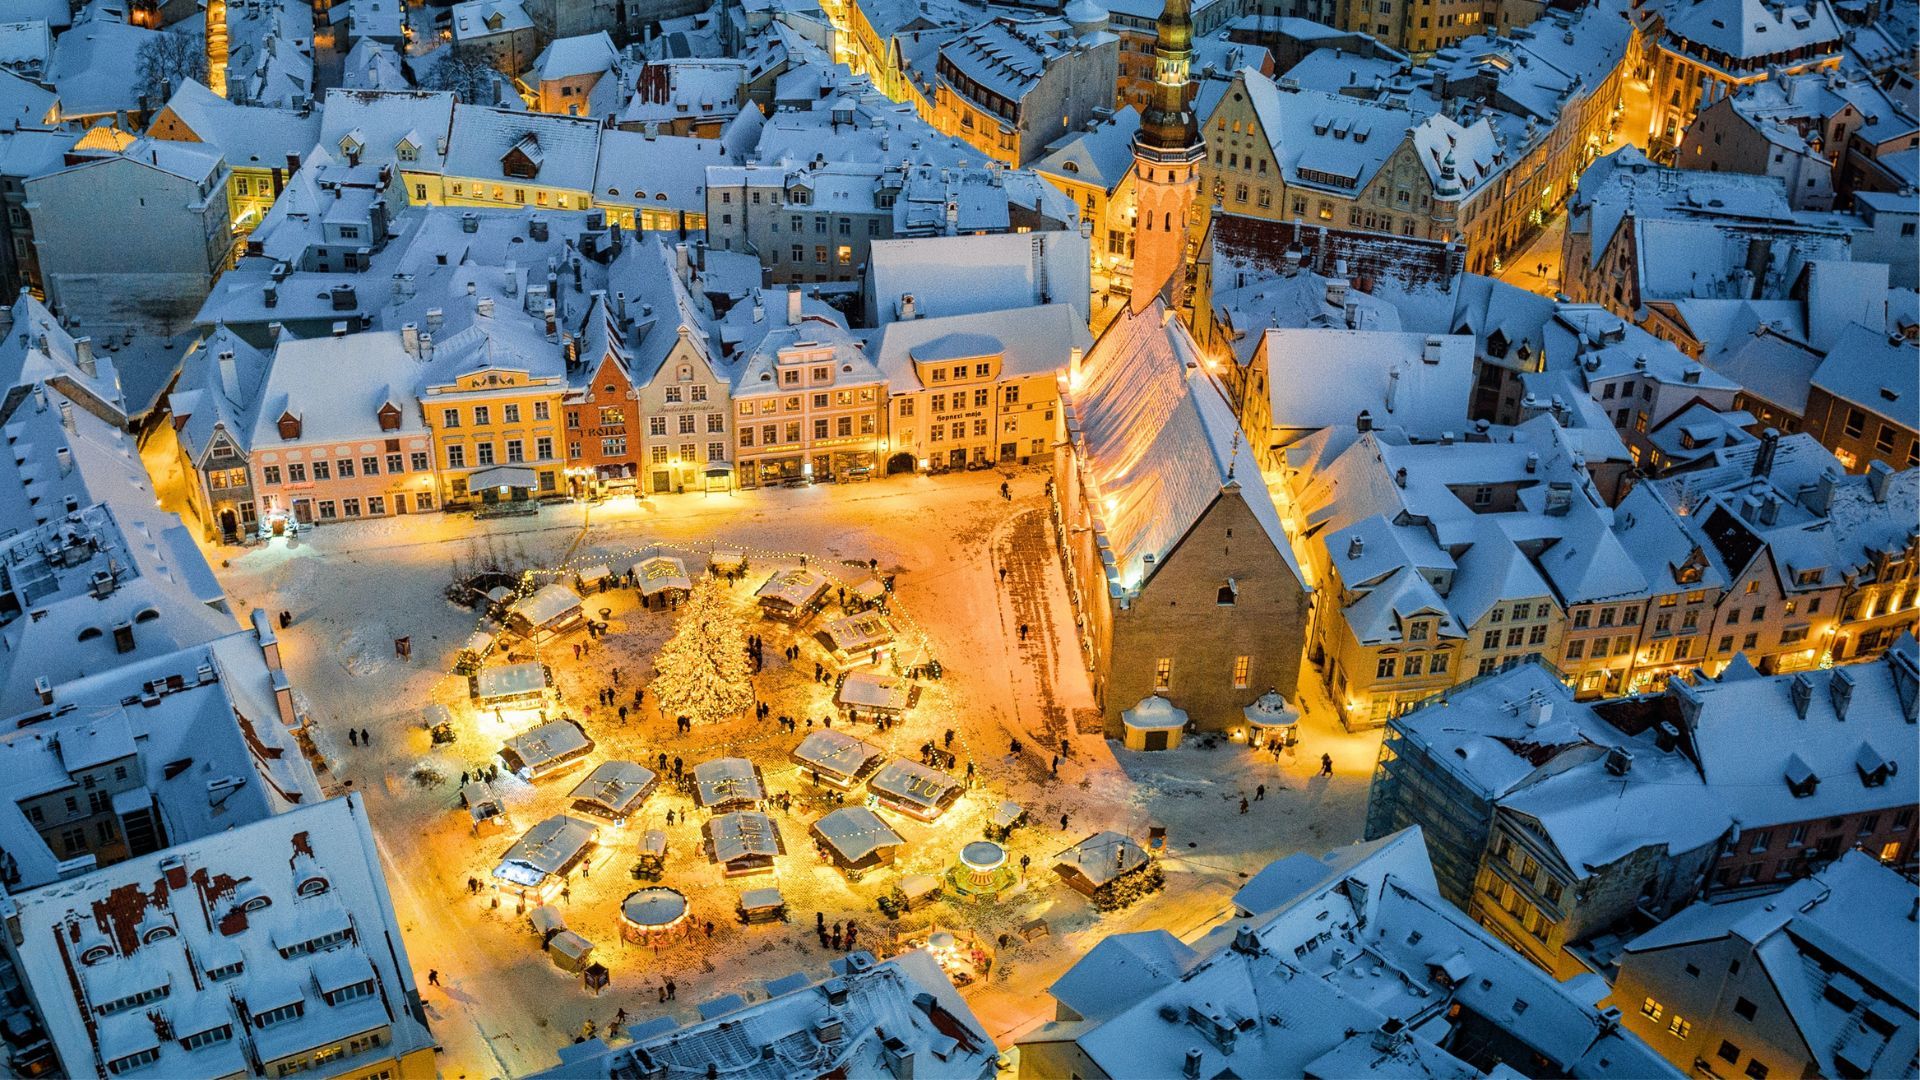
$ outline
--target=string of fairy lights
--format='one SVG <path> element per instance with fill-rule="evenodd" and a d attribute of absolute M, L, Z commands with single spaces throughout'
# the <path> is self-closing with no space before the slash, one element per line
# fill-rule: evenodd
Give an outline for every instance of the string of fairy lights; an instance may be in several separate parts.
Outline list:
<path fill-rule="evenodd" d="M 725 542 L 712 542 L 704 548 L 661 543 L 596 549 L 568 557 L 556 565 L 522 571 L 510 594 L 497 600 L 505 609 L 532 597 L 541 587 L 583 580 L 583 573 L 606 567 L 610 572 L 605 580 L 624 582 L 627 575 L 613 567 L 638 564 L 655 557 L 707 560 L 707 571 L 688 570 L 689 581 L 720 566 L 722 557 L 737 555 L 741 565 L 797 564 L 822 575 L 831 589 L 849 590 L 866 576 L 880 576 L 871 564 L 823 561 L 810 553 Z M 936 734 L 943 729 L 953 732 L 958 752 L 934 736 L 920 745 L 934 745 L 954 755 L 954 761 L 982 762 L 955 719 L 957 713 L 952 695 L 942 680 L 916 681 L 921 690 L 914 708 L 915 719 L 930 725 Z M 886 615 L 895 628 L 893 665 L 899 673 L 935 661 L 929 632 L 889 594 Z M 680 749 L 682 755 L 701 759 L 707 755 L 737 756 L 742 749 L 761 746 L 789 735 L 782 725 L 769 719 L 762 730 L 749 734 L 735 733 L 715 742 Z M 858 738 L 897 758 L 903 741 L 908 739 L 904 717 L 899 717 L 874 739 Z M 836 836 L 847 839 L 897 839 L 897 834 L 883 822 L 878 829 L 836 829 Z M 490 634 L 492 601 L 483 606 L 475 629 Z M 799 623 L 791 623 L 797 643 L 808 640 Z M 547 644 L 528 638 L 536 660 Z M 804 773 L 805 768 L 796 763 L 776 775 Z M 848 580 L 838 570 L 859 566 L 859 572 Z M 581 596 L 583 607 L 590 607 L 593 592 Z M 803 729 L 806 717 L 796 717 L 796 732 Z M 902 656 L 912 656 L 916 663 L 902 663 Z"/>

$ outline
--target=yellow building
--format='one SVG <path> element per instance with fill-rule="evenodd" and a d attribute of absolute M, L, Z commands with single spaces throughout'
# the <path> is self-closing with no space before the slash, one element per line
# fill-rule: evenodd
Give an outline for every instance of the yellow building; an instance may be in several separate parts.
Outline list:
<path fill-rule="evenodd" d="M 1093 226 L 1090 242 L 1092 264 L 1096 276 L 1104 276 L 1111 285 L 1123 287 L 1130 283 L 1136 210 L 1134 196 L 1134 158 L 1132 141 L 1141 121 L 1138 111 L 1131 106 L 1125 106 L 1109 121 L 1058 140 L 1031 168 L 1073 200 L 1081 213 L 1081 220 Z"/>
<path fill-rule="evenodd" d="M 562 492 L 562 401 L 567 386 L 558 352 L 496 348 L 484 330 L 470 327 L 441 344 L 431 342 L 431 332 L 420 335 L 421 356 L 432 366 L 419 396 L 423 415 L 432 434 L 444 504 L 516 502 Z"/>
<path fill-rule="evenodd" d="M 1839 68 L 1845 35 L 1826 0 L 1816 0 L 1802 7 L 1750 5 L 1738 0 L 1705 0 L 1699 3 L 1672 6 L 1663 25 L 1657 27 L 1656 45 L 1647 51 L 1652 65 L 1649 152 L 1657 158 L 1673 150 L 1699 111 L 1751 84 L 1773 76 Z"/>
<path fill-rule="evenodd" d="M 889 322 L 875 342 L 874 355 L 888 385 L 887 472 L 933 467 L 962 468 L 970 464 L 1048 459 L 1061 435 L 1058 379 L 1091 345 L 1091 336 L 1075 309 L 1064 303 L 1026 309 Z"/>
<path fill-rule="evenodd" d="M 202 84 L 188 79 L 150 122 L 149 136 L 159 140 L 203 143 L 221 151 L 231 171 L 226 187 L 236 249 L 267 214 L 294 171 L 319 138 L 321 123 L 320 113 L 233 105 Z"/>
<path fill-rule="evenodd" d="M 400 155 L 403 176 L 415 202 L 431 205 L 508 207 L 529 206 L 568 210 L 591 209 L 601 127 L 596 121 L 553 115 L 460 105 L 455 106 L 442 171 L 437 174 L 408 170 L 404 147 Z"/>

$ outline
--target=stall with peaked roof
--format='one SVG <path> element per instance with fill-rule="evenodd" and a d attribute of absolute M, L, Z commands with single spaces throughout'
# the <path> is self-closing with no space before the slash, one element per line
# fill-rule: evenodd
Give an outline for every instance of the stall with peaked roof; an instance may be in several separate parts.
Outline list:
<path fill-rule="evenodd" d="M 592 753 L 595 744 L 576 720 L 564 717 L 540 725 L 507 739 L 499 755 L 509 770 L 530 781 L 556 773 L 579 763 Z"/>
<path fill-rule="evenodd" d="M 585 625 L 583 601 L 579 595 L 565 585 L 549 584 L 513 604 L 509 609 L 505 620 L 507 628 L 540 644 Z"/>
<path fill-rule="evenodd" d="M 924 821 L 935 820 L 949 809 L 962 793 L 965 787 L 947 773 L 910 761 L 896 759 L 882 768 L 868 780 L 868 788 L 881 805 Z"/>
<path fill-rule="evenodd" d="M 830 583 L 826 576 L 811 568 L 799 567 L 777 571 L 755 592 L 756 600 L 767 617 L 797 625 L 805 622 L 822 608 Z"/>
<path fill-rule="evenodd" d="M 765 784 L 758 766 L 745 758 L 730 757 L 711 760 L 697 765 L 693 771 L 696 803 L 702 808 L 720 813 L 757 807 L 766 796 Z"/>
<path fill-rule="evenodd" d="M 791 759 L 805 771 L 814 782 L 830 785 L 841 790 L 851 790 L 877 770 L 885 758 L 883 751 L 855 737 L 830 728 L 811 731 L 791 753 Z"/>
<path fill-rule="evenodd" d="M 857 880 L 873 869 L 891 864 L 904 841 L 877 813 L 863 806 L 846 806 L 832 811 L 813 823 L 811 831 L 821 852 L 851 880 Z"/>
<path fill-rule="evenodd" d="M 640 808 L 657 787 L 658 777 L 654 771 L 631 761 L 611 760 L 596 766 L 569 794 L 572 810 L 621 826 Z"/>
<path fill-rule="evenodd" d="M 732 877 L 773 871 L 775 857 L 786 854 L 778 824 L 765 814 L 752 811 L 739 811 L 717 815 L 702 826 L 710 860 L 722 867 L 725 876 Z"/>
<path fill-rule="evenodd" d="M 527 901 L 542 903 L 562 887 L 570 873 L 589 857 L 598 839 L 599 829 L 592 823 L 559 813 L 533 825 L 503 856 L 491 874 L 498 887 Z"/>

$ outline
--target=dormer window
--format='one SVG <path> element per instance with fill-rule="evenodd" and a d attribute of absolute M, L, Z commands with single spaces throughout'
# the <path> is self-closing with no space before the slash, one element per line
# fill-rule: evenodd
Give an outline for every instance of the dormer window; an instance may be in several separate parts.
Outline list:
<path fill-rule="evenodd" d="M 83 952 L 81 956 L 81 963 L 90 966 L 104 961 L 113 957 L 114 953 L 111 947 L 103 944 L 91 947 Z"/>
<path fill-rule="evenodd" d="M 381 431 L 394 431 L 399 430 L 403 418 L 401 410 L 392 403 L 388 402 L 382 405 L 377 414 Z"/>
<path fill-rule="evenodd" d="M 396 155 L 399 161 L 406 163 L 412 163 L 418 160 L 418 148 L 410 142 L 404 140 L 396 146 Z"/>
<path fill-rule="evenodd" d="M 298 887 L 298 895 L 305 897 L 317 896 L 328 892 L 330 888 L 329 882 L 324 877 L 313 877 L 302 882 Z"/>
<path fill-rule="evenodd" d="M 151 929 L 143 936 L 143 943 L 150 944 L 165 940 L 176 936 L 176 932 L 172 927 L 164 926 L 159 926 Z"/>
<path fill-rule="evenodd" d="M 265 896 L 256 896 L 245 901 L 241 906 L 242 911 L 250 913 L 263 910 L 271 906 L 272 900 Z"/>
<path fill-rule="evenodd" d="M 1824 577 L 1824 569 L 1815 569 L 1801 570 L 1796 575 L 1796 583 L 1802 585 L 1815 585 L 1820 584 Z"/>
<path fill-rule="evenodd" d="M 278 420 L 277 425 L 280 437 L 284 440 L 294 440 L 301 437 L 302 429 L 302 421 L 300 417 L 289 410 L 283 413 Z"/>

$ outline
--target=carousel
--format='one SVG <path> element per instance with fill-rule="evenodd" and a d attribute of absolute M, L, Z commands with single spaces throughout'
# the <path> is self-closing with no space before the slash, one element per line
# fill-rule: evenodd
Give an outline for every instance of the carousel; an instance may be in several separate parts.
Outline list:
<path fill-rule="evenodd" d="M 958 895 L 971 899 L 993 896 L 1012 886 L 1017 880 L 1017 871 L 1009 861 L 1006 849 L 1000 844 L 987 839 L 967 843 L 961 850 L 956 863 L 947 873 L 948 886 Z"/>
<path fill-rule="evenodd" d="M 674 888 L 654 886 L 637 890 L 626 897 L 620 908 L 620 929 L 623 939 L 633 944 L 657 946 L 675 936 L 683 936 L 692 929 L 693 923 L 689 918 L 689 905 L 686 896 Z"/>

